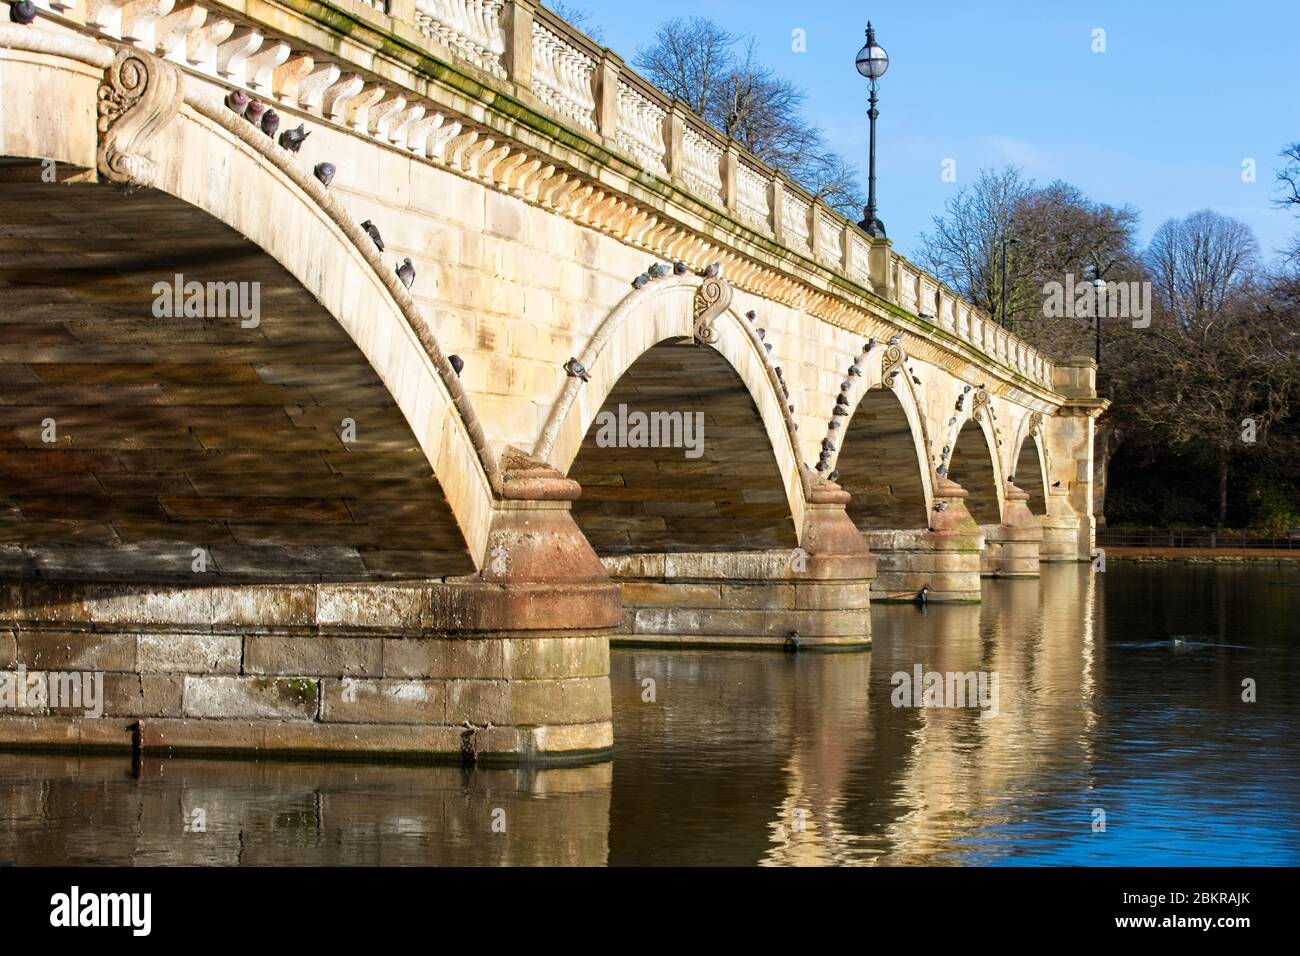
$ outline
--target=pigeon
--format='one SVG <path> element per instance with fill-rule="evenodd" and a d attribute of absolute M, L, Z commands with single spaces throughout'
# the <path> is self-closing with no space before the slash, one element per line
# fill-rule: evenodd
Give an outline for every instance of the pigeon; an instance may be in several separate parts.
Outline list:
<path fill-rule="evenodd" d="M 240 90 L 233 90 L 226 96 L 225 100 L 226 106 L 239 115 L 243 115 L 249 104 L 250 100 L 246 93 Z"/>
<path fill-rule="evenodd" d="M 746 313 L 746 318 L 751 322 L 756 321 L 756 312 L 752 310 Z"/>
<path fill-rule="evenodd" d="M 834 470 L 830 472 L 828 477 L 830 481 L 838 481 L 839 475 L 838 470 Z"/>
<path fill-rule="evenodd" d="M 851 376 L 861 377 L 862 373 L 861 369 L 856 365 L 854 365 L 849 368 L 848 373 Z"/>
<path fill-rule="evenodd" d="M 766 351 L 770 353 L 772 350 L 772 345 L 769 343 L 764 343 L 764 347 Z"/>
<path fill-rule="evenodd" d="M 864 345 L 863 352 L 864 354 L 870 352 L 874 348 L 877 343 L 876 337 L 871 337 Z"/>
<path fill-rule="evenodd" d="M 708 278 L 715 278 L 719 276 L 721 271 L 721 262 L 714 262 L 708 266 L 704 272 L 704 276 Z"/>
<path fill-rule="evenodd" d="M 761 340 L 765 339 L 766 332 L 764 328 L 759 328 L 755 330 L 757 335 Z"/>
<path fill-rule="evenodd" d="M 947 466 L 943 465 L 936 469 L 936 473 L 941 477 L 946 477 L 948 472 Z"/>
<path fill-rule="evenodd" d="M 935 512 L 942 512 L 946 510 L 948 506 L 948 502 L 941 500 L 935 504 Z"/>
<path fill-rule="evenodd" d="M 412 287 L 415 277 L 415 270 L 410 258 L 406 257 L 402 263 L 396 269 L 396 273 L 404 285 L 408 290 Z"/>
<path fill-rule="evenodd" d="M 851 388 L 851 384 L 848 380 L 841 383 L 840 388 L 841 392 L 848 392 Z"/>
<path fill-rule="evenodd" d="M 782 381 L 781 386 L 784 397 L 789 398 L 789 390 L 787 385 Z"/>
<path fill-rule="evenodd" d="M 29 25 L 35 20 L 37 13 L 37 9 L 34 3 L 29 0 L 20 0 L 11 4 L 10 15 L 11 21 L 20 25 Z"/>
<path fill-rule="evenodd" d="M 964 404 L 964 399 L 962 396 L 958 396 L 955 407 L 957 411 L 962 411 Z"/>
<path fill-rule="evenodd" d="M 834 450 L 834 445 L 829 438 L 822 439 L 821 447 L 825 450 Z"/>
<path fill-rule="evenodd" d="M 954 425 L 956 422 L 956 417 L 954 417 L 956 416 L 950 417 L 948 424 L 950 426 Z"/>
<path fill-rule="evenodd" d="M 838 416 L 847 416 L 848 414 L 847 410 L 841 405 L 836 405 L 833 410 L 833 415 Z"/>
<path fill-rule="evenodd" d="M 793 414 L 795 410 L 794 406 L 792 404 L 787 406 L 789 411 Z M 797 430 L 797 424 L 795 427 L 796 427 Z"/>
<path fill-rule="evenodd" d="M 836 398 L 836 406 L 843 406 L 849 404 L 849 401 L 847 397 L 844 393 L 840 393 Z"/>
<path fill-rule="evenodd" d="M 463 358 L 456 354 L 452 354 L 448 356 L 448 360 L 458 377 L 464 368 L 464 362 Z"/>
<path fill-rule="evenodd" d="M 1007 479 L 1008 483 L 1014 483 L 1015 481 L 1015 477 L 1014 475 L 1010 475 Z"/>
<path fill-rule="evenodd" d="M 1052 485 L 1053 488 L 1060 487 L 1061 483 L 1058 479 L 1057 481 L 1053 482 Z"/>
<path fill-rule="evenodd" d="M 971 389 L 970 385 L 966 385 L 963 389 L 963 393 L 969 393 Z"/>
<path fill-rule="evenodd" d="M 280 122 L 280 116 L 274 109 L 267 109 L 261 120 L 261 127 L 264 133 L 269 137 L 274 138 L 275 134 L 278 129 Z"/>
<path fill-rule="evenodd" d="M 853 357 L 852 364 L 856 366 L 860 365 L 864 357 L 860 354 Z"/>
<path fill-rule="evenodd" d="M 662 263 L 655 263 L 649 268 L 649 273 L 652 278 L 661 278 L 669 274 L 670 267 Z"/>
<path fill-rule="evenodd" d="M 588 372 L 585 368 L 575 357 L 571 357 L 564 365 L 563 367 L 569 377 L 576 377 L 585 382 L 590 381 L 590 377 Z"/>
<path fill-rule="evenodd" d="M 686 263 L 679 260 L 674 262 L 673 269 L 675 275 L 684 275 L 688 270 Z"/>
<path fill-rule="evenodd" d="M 305 124 L 300 124 L 298 128 L 287 129 L 282 132 L 279 137 L 279 142 L 280 146 L 293 153 L 297 153 L 305 139 L 310 135 L 310 131 L 305 131 Z"/>
<path fill-rule="evenodd" d="M 914 374 L 911 375 L 913 382 L 917 385 L 921 385 L 922 381 Z"/>
<path fill-rule="evenodd" d="M 820 472 L 825 472 L 829 468 L 829 464 L 824 461 L 819 461 L 815 469 Z"/>
<path fill-rule="evenodd" d="M 336 173 L 336 168 L 333 163 L 323 162 L 316 165 L 313 171 L 316 178 L 326 187 L 330 185 Z"/>
<path fill-rule="evenodd" d="M 896 334 L 889 339 L 888 342 L 889 345 L 896 345 L 900 343 L 903 336 L 900 334 Z"/>
<path fill-rule="evenodd" d="M 366 220 L 360 224 L 360 228 L 370 237 L 379 251 L 383 252 L 385 248 L 380 232 L 374 225 L 371 220 Z"/>
<path fill-rule="evenodd" d="M 265 103 L 255 100 L 251 100 L 242 115 L 255 125 L 259 125 L 264 114 L 267 108 Z"/>
<path fill-rule="evenodd" d="M 634 279 L 632 284 L 634 288 L 639 290 L 647 285 L 650 280 L 650 277 L 648 273 L 643 273 Z"/>
<path fill-rule="evenodd" d="M 777 366 L 773 368 L 775 373 L 778 378 L 783 378 L 783 370 L 781 366 Z"/>
<path fill-rule="evenodd" d="M 828 428 L 832 429 L 836 429 L 840 428 L 840 422 L 832 420 L 828 424 Z"/>

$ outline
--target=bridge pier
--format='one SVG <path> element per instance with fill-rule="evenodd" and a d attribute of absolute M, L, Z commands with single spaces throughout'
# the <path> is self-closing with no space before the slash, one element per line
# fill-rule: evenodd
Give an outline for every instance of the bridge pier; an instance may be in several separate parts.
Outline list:
<path fill-rule="evenodd" d="M 907 602 L 914 601 L 924 586 L 929 601 L 971 603 L 980 601 L 981 552 L 984 546 L 983 533 L 966 508 L 967 491 L 951 479 L 939 478 L 936 487 L 936 507 L 943 503 L 943 510 L 931 512 L 931 528 L 918 530 L 876 530 L 863 533 L 878 562 L 879 572 L 872 585 L 873 598 L 878 601 Z"/>
<path fill-rule="evenodd" d="M 0 665 L 11 688 L 19 679 L 74 673 L 100 687 L 99 715 L 29 697 L 18 716 L 0 716 L 0 745 L 136 750 L 151 752 L 321 753 L 386 758 L 504 763 L 590 760 L 607 756 L 612 745 L 608 635 L 619 619 L 618 592 L 567 511 L 578 485 L 517 457 L 507 461 L 503 497 L 494 507 L 487 560 L 480 575 L 428 581 L 254 584 L 214 584 L 20 580 L 0 584 Z"/>
<path fill-rule="evenodd" d="M 870 598 L 876 560 L 844 510 L 850 496 L 836 485 L 814 477 L 806 508 L 800 547 L 790 550 L 640 554 L 605 557 L 605 568 L 622 589 L 623 622 L 611 642 L 700 646 L 784 648 L 790 635 L 797 634 L 801 650 L 865 649 L 871 645 Z"/>
<path fill-rule="evenodd" d="M 980 575 L 988 577 L 1003 577 L 1030 578 L 1039 576 L 1040 550 L 1044 535 L 1040 519 L 1032 513 L 1028 506 L 1029 494 L 1009 481 L 1005 498 L 1004 520 L 1001 524 L 980 526 L 985 540 L 985 547 L 981 555 Z"/>

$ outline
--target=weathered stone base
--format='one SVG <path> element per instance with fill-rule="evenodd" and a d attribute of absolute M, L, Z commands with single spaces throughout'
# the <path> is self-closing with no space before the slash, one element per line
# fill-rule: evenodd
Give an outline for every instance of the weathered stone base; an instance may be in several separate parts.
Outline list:
<path fill-rule="evenodd" d="M 1075 515 L 1049 515 L 1041 518 L 1043 535 L 1040 551 L 1040 562 L 1074 562 L 1091 560 L 1091 535 L 1085 522 Z"/>
<path fill-rule="evenodd" d="M 607 633 L 617 620 L 617 592 L 613 585 L 501 586 L 468 580 L 397 585 L 346 584 L 183 587 L 31 581 L 0 585 L 0 668 L 12 674 L 103 672 L 102 717 L 86 717 L 83 708 L 51 708 L 46 701 L 28 699 L 26 709 L 0 714 L 0 746 L 24 746 L 341 755 L 497 762 L 586 759 L 607 756 L 612 744 Z M 553 628 L 566 619 L 584 627 Z"/>
<path fill-rule="evenodd" d="M 913 602 L 922 587 L 929 587 L 927 598 L 932 602 L 977 602 L 981 600 L 980 585 L 982 535 L 977 533 L 939 532 L 926 530 L 904 531 L 869 531 L 863 532 L 878 563 L 878 574 L 872 584 L 872 600 L 898 602 Z"/>
<path fill-rule="evenodd" d="M 982 576 L 1004 578 L 1034 578 L 1040 575 L 1040 564 L 1039 553 L 1042 535 L 1041 528 L 1020 528 L 999 524 L 981 526 L 986 544 L 980 559 L 980 572 Z"/>
<path fill-rule="evenodd" d="M 871 647 L 870 579 L 875 569 L 871 555 L 806 557 L 802 572 L 790 551 L 738 553 L 647 554 L 604 558 L 606 569 L 621 589 L 624 607 L 622 624 L 610 642 L 629 644 L 785 648 L 788 636 L 797 632 L 801 650 L 851 650 Z"/>

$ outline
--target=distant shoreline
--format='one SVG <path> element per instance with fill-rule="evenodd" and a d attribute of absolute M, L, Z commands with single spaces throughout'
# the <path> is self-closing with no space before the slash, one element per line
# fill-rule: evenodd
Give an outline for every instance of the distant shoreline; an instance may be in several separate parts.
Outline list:
<path fill-rule="evenodd" d="M 1239 564 L 1244 563 L 1283 563 L 1300 562 L 1300 549 L 1199 548 L 1113 547 L 1102 547 L 1108 560 L 1122 560 L 1144 562 L 1170 562 Z"/>

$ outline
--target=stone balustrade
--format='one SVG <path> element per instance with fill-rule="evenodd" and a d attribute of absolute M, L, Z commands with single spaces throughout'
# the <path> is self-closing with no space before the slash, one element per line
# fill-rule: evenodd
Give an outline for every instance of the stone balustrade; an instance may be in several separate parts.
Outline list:
<path fill-rule="evenodd" d="M 1043 388 L 1052 387 L 1052 364 L 1036 350 L 999 327 L 932 276 L 892 250 L 887 240 L 870 240 L 848 219 L 721 135 L 683 105 L 670 100 L 608 51 L 534 0 L 344 0 L 358 16 L 413 26 L 436 57 L 440 51 L 496 80 L 524 89 L 567 127 L 598 138 L 646 172 L 675 183 L 696 200 L 733 217 L 739 223 L 903 309 L 990 361 Z M 312 112 L 437 162 L 451 144 L 458 165 L 490 163 L 495 153 L 508 157 L 507 147 L 402 89 L 361 73 L 342 56 L 335 63 L 252 20 L 246 3 L 162 0 L 86 0 L 83 10 L 67 0 L 38 0 L 38 6 L 229 85 L 241 86 L 284 107 Z M 538 167 L 515 154 L 522 179 Z M 551 197 L 563 199 L 563 185 Z"/>

